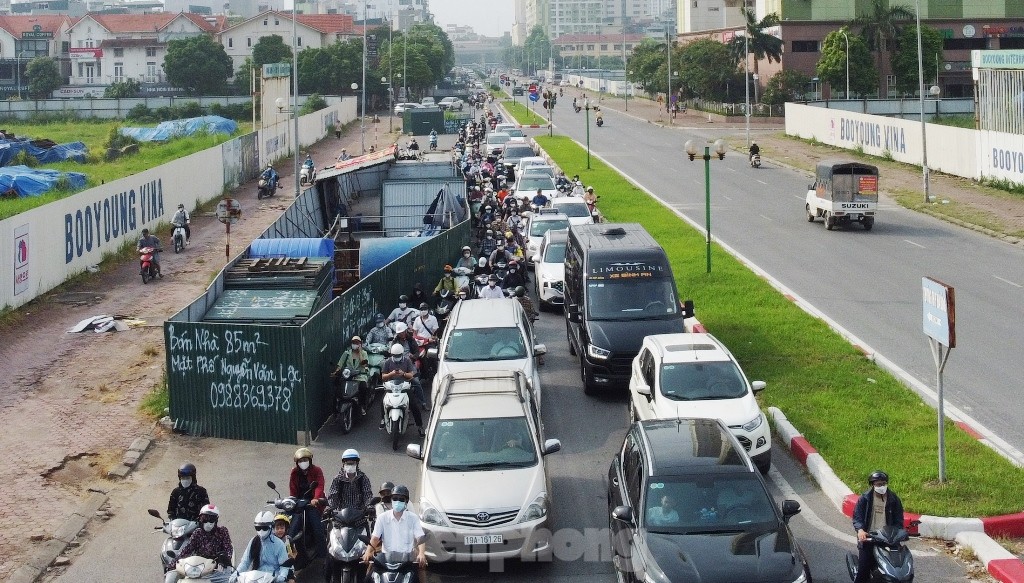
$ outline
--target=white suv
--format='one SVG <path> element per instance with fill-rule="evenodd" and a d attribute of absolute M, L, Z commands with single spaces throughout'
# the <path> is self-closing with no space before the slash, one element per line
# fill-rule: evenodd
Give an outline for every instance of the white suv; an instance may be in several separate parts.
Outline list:
<path fill-rule="evenodd" d="M 407 445 L 408 456 L 421 460 L 419 513 L 427 538 L 427 555 L 435 560 L 518 559 L 529 561 L 550 561 L 552 547 L 547 523 L 551 489 L 544 456 L 561 450 L 557 439 L 545 439 L 538 405 L 522 372 L 509 370 L 461 371 L 442 377 L 435 395 L 435 406 L 423 448 L 416 444 Z"/>
<path fill-rule="evenodd" d="M 561 306 L 564 302 L 564 276 L 565 270 L 564 263 L 568 234 L 568 230 L 562 229 L 546 231 L 543 237 L 537 254 L 531 258 L 535 271 L 535 295 L 540 310 L 544 310 L 551 306 Z"/>
<path fill-rule="evenodd" d="M 708 333 L 680 333 L 646 336 L 640 350 L 632 362 L 630 382 L 630 420 L 693 418 L 720 418 L 738 439 L 762 474 L 767 474 L 771 463 L 771 438 L 769 424 L 754 395 L 767 386 L 763 381 L 749 382 L 734 357 L 722 343 Z"/>

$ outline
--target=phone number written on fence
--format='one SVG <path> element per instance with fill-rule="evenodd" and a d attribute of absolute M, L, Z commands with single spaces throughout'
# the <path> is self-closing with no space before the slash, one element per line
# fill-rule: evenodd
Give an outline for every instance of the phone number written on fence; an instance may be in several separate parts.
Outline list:
<path fill-rule="evenodd" d="M 213 408 L 256 409 L 264 411 L 289 412 L 291 408 L 292 389 L 288 386 L 259 384 L 253 385 L 245 383 L 237 384 L 214 382 L 210 386 L 210 403 Z"/>

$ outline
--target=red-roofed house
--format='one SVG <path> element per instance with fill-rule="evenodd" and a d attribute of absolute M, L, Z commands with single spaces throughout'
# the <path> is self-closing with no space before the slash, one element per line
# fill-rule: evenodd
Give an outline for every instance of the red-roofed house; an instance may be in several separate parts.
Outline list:
<path fill-rule="evenodd" d="M 223 30 L 218 36 L 227 53 L 232 59 L 234 72 L 239 69 L 247 57 L 251 56 L 253 47 L 261 38 L 277 34 L 284 39 L 285 45 L 292 46 L 292 26 L 291 14 L 286 12 L 268 11 Z M 300 14 L 295 22 L 296 34 L 296 45 L 300 52 L 306 48 L 321 48 L 356 37 L 361 37 L 362 30 L 353 24 L 353 16 L 344 14 Z"/>
<path fill-rule="evenodd" d="M 27 84 L 24 78 L 25 67 L 32 58 L 46 56 L 60 59 L 62 51 L 62 41 L 66 40 L 65 32 L 73 22 L 66 15 L 0 15 L 0 100 L 19 93 L 19 89 L 27 92 Z"/>

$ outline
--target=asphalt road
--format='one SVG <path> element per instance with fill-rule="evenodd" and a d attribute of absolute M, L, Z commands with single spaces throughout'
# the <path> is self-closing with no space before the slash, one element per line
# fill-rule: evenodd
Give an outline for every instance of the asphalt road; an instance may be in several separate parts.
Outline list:
<path fill-rule="evenodd" d="M 761 169 L 750 169 L 744 154 L 729 151 L 724 160 L 711 159 L 712 234 L 772 276 L 931 389 L 936 385 L 936 368 L 922 326 L 921 278 L 928 275 L 956 287 L 956 348 L 952 350 L 944 375 L 946 402 L 958 407 L 1018 450 L 1024 453 L 1024 425 L 1019 401 L 1022 377 L 1019 366 L 1024 315 L 1024 263 L 1021 248 L 921 214 L 910 212 L 883 198 L 874 229 L 868 233 L 858 225 L 826 232 L 821 220 L 809 225 L 804 212 L 804 197 L 811 179 L 801 173 L 776 166 L 769 161 L 775 152 L 762 151 L 765 162 Z M 597 129 L 591 111 L 590 150 L 703 227 L 705 202 L 704 162 L 688 162 L 683 145 L 686 140 L 706 141 L 743 132 L 738 129 L 716 129 L 710 124 L 698 127 L 663 127 L 604 108 L 605 126 Z M 556 131 L 586 143 L 585 113 L 574 114 L 568 102 L 553 113 Z"/>
<path fill-rule="evenodd" d="M 285 486 L 295 446 L 199 438 L 178 438 L 161 441 L 129 478 L 122 494 L 112 498 L 113 519 L 90 525 L 88 538 L 68 569 L 54 580 L 62 582 L 122 580 L 129 572 L 134 580 L 157 582 L 161 575 L 157 554 L 164 535 L 152 530 L 157 521 L 146 514 L 147 507 L 164 511 L 168 495 L 175 482 L 175 470 L 185 459 L 197 463 L 199 483 L 207 487 L 233 537 L 237 556 L 253 533 L 251 519 L 273 495 L 263 483 L 269 479 Z M 624 393 L 596 398 L 583 396 L 576 361 L 568 352 L 561 313 L 543 313 L 537 327 L 538 339 L 547 345 L 549 352 L 541 373 L 543 388 L 543 418 L 547 436 L 561 439 L 564 448 L 547 459 L 553 488 L 552 529 L 591 530 L 604 544 L 608 519 L 604 478 L 614 451 L 621 445 L 628 419 Z M 790 522 L 810 560 L 815 582 L 848 582 L 843 555 L 854 546 L 849 521 L 835 510 L 784 451 L 776 449 L 776 468 L 770 473 L 772 492 L 778 502 L 786 497 L 799 499 L 804 510 Z M 418 461 L 392 450 L 385 434 L 376 428 L 376 418 L 360 419 L 350 435 L 342 435 L 337 425 L 329 424 L 312 446 L 317 464 L 323 466 L 329 479 L 339 468 L 341 451 L 355 446 L 363 456 L 361 467 L 376 484 L 386 480 L 409 484 L 417 497 Z M 561 583 L 611 583 L 615 578 L 610 562 L 590 560 L 584 549 L 579 560 L 536 565 L 508 564 L 504 573 L 490 573 L 486 565 L 460 565 L 431 568 L 430 582 L 452 582 L 471 578 L 497 582 L 554 581 Z M 937 542 L 913 540 L 919 579 L 943 583 L 964 581 L 966 569 L 932 547 Z M 315 565 L 300 575 L 299 581 L 321 581 Z"/>

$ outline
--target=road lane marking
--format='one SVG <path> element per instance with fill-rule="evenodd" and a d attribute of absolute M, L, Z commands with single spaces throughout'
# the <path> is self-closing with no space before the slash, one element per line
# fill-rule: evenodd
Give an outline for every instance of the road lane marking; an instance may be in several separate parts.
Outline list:
<path fill-rule="evenodd" d="M 910 244 L 923 249 L 926 247 L 924 246 L 909 240 L 905 239 L 903 241 Z"/>
<path fill-rule="evenodd" d="M 773 221 L 773 219 L 765 215 L 761 214 L 758 215 L 768 221 Z"/>
<path fill-rule="evenodd" d="M 780 491 L 784 499 L 792 499 L 800 502 L 801 509 L 800 516 L 812 526 L 825 533 L 851 546 L 856 546 L 856 537 L 848 532 L 841 531 L 823 521 L 795 491 L 782 475 L 777 468 L 773 465 L 769 471 L 769 476 L 772 482 L 776 484 Z"/>
<path fill-rule="evenodd" d="M 992 276 L 996 279 L 1013 286 L 1020 288 L 1024 287 L 1024 285 L 1019 284 L 1014 282 L 1000 277 L 993 274 Z"/>
<path fill-rule="evenodd" d="M 764 185 L 768 185 L 768 183 L 757 179 L 756 181 Z"/>

